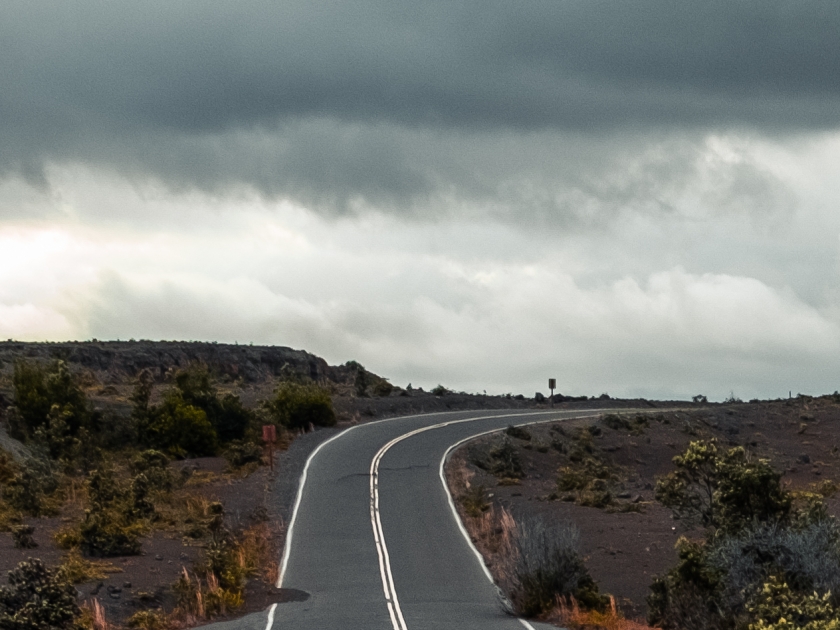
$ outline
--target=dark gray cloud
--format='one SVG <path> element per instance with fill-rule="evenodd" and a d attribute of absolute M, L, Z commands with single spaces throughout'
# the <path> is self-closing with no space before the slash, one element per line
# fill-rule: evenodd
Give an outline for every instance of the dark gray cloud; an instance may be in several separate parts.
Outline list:
<path fill-rule="evenodd" d="M 16 172 L 36 181 L 46 160 L 103 163 L 123 172 L 156 175 L 176 186 L 211 188 L 239 182 L 320 205 L 343 208 L 359 200 L 377 205 L 402 205 L 433 194 L 470 195 L 493 171 L 425 168 L 430 152 L 447 151 L 441 162 L 456 165 L 470 152 L 453 149 L 448 133 L 466 142 L 514 133 L 526 144 L 534 133 L 597 134 L 667 128 L 752 127 L 771 132 L 832 127 L 840 121 L 840 5 L 835 2 L 762 1 L 679 3 L 660 0 L 624 3 L 589 0 L 516 3 L 498 2 L 277 2 L 250 0 L 227 4 L 191 1 L 138 3 L 93 1 L 41 3 L 11 0 L 0 7 L 0 172 Z"/>

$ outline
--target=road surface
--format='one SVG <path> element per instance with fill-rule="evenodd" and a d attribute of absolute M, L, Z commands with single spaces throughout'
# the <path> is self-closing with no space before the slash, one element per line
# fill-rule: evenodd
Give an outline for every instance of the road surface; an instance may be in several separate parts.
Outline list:
<path fill-rule="evenodd" d="M 307 601 L 287 602 L 237 620 L 208 626 L 214 630 L 432 630 L 437 629 L 482 630 L 519 630 L 549 626 L 522 621 L 505 610 L 505 602 L 457 518 L 442 477 L 442 462 L 455 445 L 477 435 L 512 425 L 600 415 L 600 410 L 580 411 L 480 411 L 431 414 L 392 419 L 354 426 L 323 443 L 310 457 L 301 482 L 281 566 L 280 586 L 308 592 Z"/>

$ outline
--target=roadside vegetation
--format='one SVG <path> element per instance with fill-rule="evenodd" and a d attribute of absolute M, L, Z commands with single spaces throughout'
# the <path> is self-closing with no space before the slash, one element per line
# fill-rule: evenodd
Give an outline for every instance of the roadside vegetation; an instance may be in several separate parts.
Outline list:
<path fill-rule="evenodd" d="M 463 521 L 472 539 L 483 555 L 496 581 L 517 614 L 575 628 L 607 628 L 611 630 L 645 630 L 649 626 L 626 619 L 617 608 L 613 598 L 601 592 L 588 570 L 580 550 L 578 528 L 570 521 L 554 521 L 546 517 L 522 515 L 515 518 L 511 512 L 493 503 L 494 493 L 491 488 L 475 483 L 475 474 L 470 465 L 496 475 L 498 485 L 507 485 L 513 480 L 512 473 L 522 475 L 521 463 L 510 445 L 510 438 L 531 442 L 532 437 L 526 429 L 509 428 L 503 436 L 483 444 L 470 444 L 465 450 L 456 452 L 447 468 L 447 480 Z"/>
<path fill-rule="evenodd" d="M 771 459 L 754 454 L 766 436 L 750 421 L 739 421 L 732 408 L 693 416 L 680 412 L 665 414 L 606 414 L 599 419 L 539 427 L 514 427 L 474 440 L 454 453 L 447 467 L 448 483 L 464 523 L 499 585 L 518 614 L 570 628 L 699 630 L 840 630 L 840 526 L 832 515 L 839 486 L 822 475 L 830 464 L 799 454 L 786 457 L 788 472 L 817 476 L 816 481 L 791 487 Z M 664 527 L 673 538 L 647 539 L 675 546 L 675 564 L 644 580 L 649 586 L 646 608 L 625 600 L 622 606 L 648 619 L 626 619 L 615 598 L 603 592 L 587 567 L 592 545 L 584 558 L 576 525 L 568 518 L 552 514 L 575 514 L 575 521 L 585 526 L 584 508 L 602 515 L 615 513 L 616 532 L 627 530 L 624 540 L 637 540 L 636 524 L 649 523 L 666 515 L 669 510 L 674 526 Z M 774 440 L 790 440 L 790 436 L 813 436 L 827 435 L 805 401 L 780 401 L 770 410 L 780 418 Z M 674 449 L 678 437 L 684 439 L 669 468 L 640 458 L 639 453 Z M 552 492 L 543 461 L 556 462 Z M 622 553 L 621 548 L 597 547 L 608 558 Z M 645 564 L 650 547 L 634 555 Z M 654 476 L 639 477 L 642 469 L 657 471 Z M 608 517 L 599 515 L 597 528 L 604 528 Z M 820 401 L 827 411 L 837 400 Z M 789 452 L 801 447 L 785 445 Z"/>
<path fill-rule="evenodd" d="M 704 629 L 795 630 L 837 630 L 840 626 L 840 526 L 826 511 L 825 499 L 838 491 L 832 482 L 824 482 L 807 491 L 790 492 L 781 485 L 780 476 L 768 460 L 750 456 L 742 447 L 724 448 L 715 440 L 691 442 L 685 452 L 674 458 L 675 470 L 658 481 L 656 498 L 673 511 L 675 517 L 704 527 L 705 535 L 701 539 L 680 538 L 677 544 L 679 563 L 653 583 L 649 600 L 649 621 L 666 629 L 696 630 Z"/>
<path fill-rule="evenodd" d="M 0 450 L 0 531 L 10 532 L 16 548 L 31 550 L 32 558 L 11 571 L 8 586 L 0 588 L 0 630 L 104 629 L 120 621 L 106 618 L 103 595 L 119 596 L 120 588 L 76 602 L 75 584 L 94 583 L 122 570 L 117 559 L 140 555 L 145 541 L 156 535 L 181 538 L 201 550 L 194 562 L 184 565 L 180 578 L 168 587 L 170 605 L 163 608 L 160 593 L 138 593 L 136 613 L 123 621 L 128 627 L 156 630 L 188 626 L 237 611 L 243 605 L 248 581 L 257 578 L 270 585 L 277 579 L 277 537 L 263 512 L 231 519 L 222 503 L 205 497 L 204 489 L 217 478 L 188 464 L 191 458 L 224 456 L 231 480 L 248 476 L 267 463 L 262 442 L 262 425 L 275 425 L 280 449 L 286 446 L 296 432 L 336 424 L 329 391 L 302 377 L 280 382 L 272 397 L 249 409 L 235 393 L 220 393 L 210 371 L 199 363 L 174 373 L 166 384 L 157 384 L 149 371 L 140 372 L 129 400 L 130 415 L 106 415 L 91 406 L 81 382 L 61 360 L 47 364 L 18 362 L 13 373 L 14 398 L 3 415 L 9 435 L 25 445 L 26 456 L 16 458 Z M 34 535 L 42 518 L 59 516 L 62 523 L 50 544 L 64 551 L 61 563 L 51 567 L 37 559 L 39 551 Z"/>

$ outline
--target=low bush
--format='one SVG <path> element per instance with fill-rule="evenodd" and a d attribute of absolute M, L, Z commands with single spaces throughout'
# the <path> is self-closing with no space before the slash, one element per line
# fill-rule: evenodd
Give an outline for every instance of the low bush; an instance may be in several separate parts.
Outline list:
<path fill-rule="evenodd" d="M 618 474 L 614 469 L 595 456 L 587 455 L 576 461 L 570 461 L 570 465 L 559 468 L 557 484 L 557 490 L 561 493 L 568 493 L 564 500 L 572 500 L 581 505 L 589 507 L 605 508 L 613 503 L 613 483 L 618 480 Z"/>
<path fill-rule="evenodd" d="M 14 547 L 18 549 L 32 549 L 38 546 L 33 537 L 34 527 L 30 525 L 23 524 L 12 527 L 11 530 Z"/>
<path fill-rule="evenodd" d="M 828 628 L 827 620 L 836 618 L 837 595 L 840 591 L 840 526 L 828 514 L 820 492 L 804 492 L 795 497 L 781 488 L 778 475 L 766 460 L 751 460 L 740 447 L 721 452 L 714 442 L 692 442 L 684 453 L 673 459 L 678 469 L 657 484 L 657 498 L 674 511 L 676 516 L 684 516 L 707 527 L 706 541 L 692 541 L 682 538 L 678 541 L 678 564 L 652 584 L 649 600 L 649 622 L 667 629 L 693 630 L 697 629 L 812 630 Z M 826 483 L 823 490 L 830 494 L 832 486 Z"/>
<path fill-rule="evenodd" d="M 8 586 L 0 587 L 0 630 L 72 630 L 75 621 L 81 612 L 76 602 L 76 589 L 56 571 L 48 568 L 38 559 L 31 559 L 17 565 L 8 575 Z"/>
<path fill-rule="evenodd" d="M 633 435 L 640 435 L 644 433 L 644 429 L 649 427 L 650 421 L 649 417 L 644 415 L 637 415 L 633 418 L 616 414 L 608 414 L 603 417 L 602 421 L 608 428 L 619 431 L 620 430 L 628 431 Z"/>
<path fill-rule="evenodd" d="M 526 441 L 530 441 L 532 437 L 530 433 L 526 428 L 522 427 L 518 427 L 511 425 L 505 430 L 505 434 L 513 438 L 514 438 Z"/>
<path fill-rule="evenodd" d="M 336 423 L 336 419 L 329 391 L 314 384 L 307 385 L 289 382 L 284 382 L 279 385 L 273 398 L 265 404 L 265 408 L 276 424 L 291 429 L 307 429 L 310 424 L 314 426 L 332 426 Z"/>
<path fill-rule="evenodd" d="M 780 477 L 767 460 L 749 457 L 743 447 L 735 447 L 721 453 L 715 440 L 705 441 L 692 441 L 684 453 L 673 458 L 677 470 L 659 479 L 656 486 L 656 499 L 674 512 L 675 517 L 707 527 L 735 532 L 755 522 L 765 522 L 771 520 L 784 520 L 791 512 L 792 496 L 781 488 Z"/>
<path fill-rule="evenodd" d="M 127 619 L 126 624 L 127 627 L 139 630 L 172 630 L 175 626 L 170 618 L 162 610 L 140 610 Z"/>
<path fill-rule="evenodd" d="M 238 441 L 234 441 L 223 451 L 223 455 L 231 468 L 238 469 L 252 463 L 257 463 L 261 461 L 263 450 L 260 446 L 252 442 Z"/>
<path fill-rule="evenodd" d="M 57 505 L 49 500 L 59 487 L 59 479 L 50 461 L 44 458 L 33 458 L 29 459 L 19 468 L 10 481 L 6 483 L 2 493 L 4 501 L 14 509 L 35 517 L 54 514 L 57 509 Z"/>
<path fill-rule="evenodd" d="M 473 485 L 466 490 L 461 497 L 461 503 L 466 514 L 471 517 L 475 518 L 479 517 L 491 507 L 486 498 L 486 491 L 483 485 Z"/>
<path fill-rule="evenodd" d="M 749 624 L 749 630 L 840 630 L 840 610 L 831 603 L 830 593 L 819 594 L 815 592 L 807 593 L 793 591 L 784 580 L 776 576 L 771 576 L 749 607 L 749 611 L 756 622 Z"/>
<path fill-rule="evenodd" d="M 550 611 L 556 604 L 558 598 L 573 597 L 587 609 L 603 609 L 609 600 L 599 594 L 597 586 L 589 574 L 578 551 L 579 532 L 570 522 L 550 523 L 539 517 L 517 522 L 515 542 L 517 560 L 515 569 L 517 586 L 512 597 L 519 613 L 526 616 L 536 616 Z"/>
<path fill-rule="evenodd" d="M 439 384 L 431 390 L 430 393 L 436 396 L 444 396 L 452 392 L 441 384 Z"/>
<path fill-rule="evenodd" d="M 489 451 L 490 463 L 489 471 L 499 478 L 516 479 L 520 478 L 522 474 L 522 468 L 520 459 L 514 446 L 507 439 L 503 439 L 499 445 Z"/>
<path fill-rule="evenodd" d="M 169 467 L 169 460 L 167 456 L 160 451 L 149 449 L 139 453 L 131 459 L 130 466 L 130 471 L 135 475 L 144 475 L 151 489 L 166 492 L 170 491 L 175 484 L 175 477 Z"/>
<path fill-rule="evenodd" d="M 147 424 L 143 425 L 140 433 L 142 441 L 153 448 L 164 451 L 177 458 L 215 455 L 218 445 L 217 434 L 203 410 L 186 402 L 177 390 L 168 393 L 161 406 L 151 411 Z"/>
<path fill-rule="evenodd" d="M 78 549 L 72 549 L 69 553 L 65 555 L 59 568 L 59 571 L 62 578 L 72 584 L 79 584 L 95 580 L 102 580 L 107 578 L 109 574 L 121 572 L 123 570 L 108 562 L 100 561 L 93 561 L 83 557 Z"/>
<path fill-rule="evenodd" d="M 91 507 L 85 511 L 85 517 L 79 528 L 82 551 L 89 555 L 107 557 L 139 554 L 141 546 L 140 539 L 145 532 L 147 526 L 139 520 L 141 509 L 138 505 L 136 489 L 133 481 L 131 490 L 126 490 L 117 483 L 112 472 L 108 468 L 92 472 L 87 484 Z"/>

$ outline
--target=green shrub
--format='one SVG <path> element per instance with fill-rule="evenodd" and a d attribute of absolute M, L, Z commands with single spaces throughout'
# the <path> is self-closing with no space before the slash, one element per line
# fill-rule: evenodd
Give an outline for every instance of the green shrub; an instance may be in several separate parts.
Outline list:
<path fill-rule="evenodd" d="M 375 396 L 382 397 L 386 397 L 390 395 L 394 390 L 394 386 L 385 379 L 378 379 L 373 388 L 373 392 Z"/>
<path fill-rule="evenodd" d="M 517 584 L 513 594 L 513 600 L 519 613 L 525 616 L 536 616 L 549 611 L 556 605 L 557 597 L 574 596 L 583 608 L 602 610 L 606 604 L 606 598 L 600 595 L 597 586 L 589 574 L 578 551 L 579 531 L 570 523 L 550 523 L 541 518 L 532 518 L 517 523 L 515 541 L 517 562 L 515 571 Z"/>
<path fill-rule="evenodd" d="M 261 461 L 263 449 L 258 445 L 252 442 L 246 442 L 236 441 L 231 443 L 223 453 L 223 455 L 231 468 L 238 469 L 250 463 L 255 463 Z"/>
<path fill-rule="evenodd" d="M 734 532 L 755 522 L 784 519 L 790 514 L 792 498 L 780 485 L 780 474 L 774 471 L 767 460 L 750 458 L 740 446 L 721 453 L 715 440 L 707 441 L 692 441 L 684 453 L 673 458 L 677 470 L 658 480 L 656 487 L 656 499 L 673 511 L 675 516 L 708 527 Z"/>
<path fill-rule="evenodd" d="M 16 473 L 18 472 L 18 466 L 10 455 L 1 449 L 0 450 L 0 484 L 5 484 L 11 481 Z"/>
<path fill-rule="evenodd" d="M 171 630 L 174 626 L 170 619 L 166 615 L 162 610 L 140 610 L 127 619 L 126 623 L 127 627 L 139 630 Z"/>
<path fill-rule="evenodd" d="M 174 485 L 175 479 L 169 467 L 169 460 L 167 456 L 160 451 L 149 449 L 141 452 L 132 458 L 130 465 L 131 472 L 135 475 L 144 475 L 151 489 L 165 492 L 171 490 Z"/>
<path fill-rule="evenodd" d="M 35 548 L 38 546 L 32 535 L 34 532 L 34 526 L 23 524 L 11 528 L 14 547 L 18 549 L 30 549 Z"/>
<path fill-rule="evenodd" d="M 51 464 L 47 459 L 33 457 L 29 459 L 22 465 L 3 489 L 3 498 L 12 508 L 36 517 L 51 514 L 54 510 L 47 500 L 59 488 L 59 482 Z"/>
<path fill-rule="evenodd" d="M 521 461 L 515 448 L 506 438 L 501 443 L 490 451 L 490 472 L 500 478 L 510 478 L 517 479 L 521 477 L 522 473 Z"/>
<path fill-rule="evenodd" d="M 93 471 L 88 481 L 88 492 L 90 499 L 90 508 L 85 511 L 85 517 L 79 528 L 82 550 L 88 555 L 107 557 L 139 554 L 141 546 L 140 539 L 145 529 L 144 524 L 137 520 L 144 507 L 136 504 L 135 488 L 133 483 L 130 491 L 126 491 L 118 485 L 111 471 L 107 469 Z"/>
<path fill-rule="evenodd" d="M 792 591 L 786 582 L 777 576 L 771 576 L 763 586 L 760 593 L 749 607 L 749 612 L 757 620 L 749 625 L 749 630 L 840 630 L 840 610 L 832 606 L 830 593 L 819 594 L 815 592 L 808 594 Z"/>
<path fill-rule="evenodd" d="M 432 389 L 430 393 L 436 396 L 445 396 L 451 392 L 447 388 L 440 384 L 439 384 Z"/>
<path fill-rule="evenodd" d="M 692 442 L 684 453 L 674 459 L 678 469 L 657 484 L 657 497 L 679 515 L 708 526 L 706 543 L 679 539 L 677 547 L 680 562 L 666 574 L 653 582 L 649 602 L 649 623 L 668 629 L 691 630 L 705 628 L 766 630 L 825 629 L 825 619 L 804 610 L 823 610 L 825 605 L 837 605 L 826 593 L 840 593 L 840 525 L 828 515 L 821 494 L 801 492 L 800 501 L 794 505 L 791 494 L 781 490 L 778 475 L 766 460 L 750 460 L 742 449 L 734 448 L 721 453 L 714 442 Z"/>
<path fill-rule="evenodd" d="M 171 391 L 166 397 L 161 407 L 153 411 L 151 420 L 146 428 L 144 437 L 147 444 L 164 451 L 176 457 L 197 457 L 214 455 L 217 450 L 217 435 L 203 410 L 185 402 L 177 391 Z"/>
<path fill-rule="evenodd" d="M 53 570 L 49 569 L 39 559 L 31 559 L 20 564 L 8 574 L 9 586 L 0 587 L 0 630 L 70 630 L 81 611 L 77 605 L 75 588 Z"/>
<path fill-rule="evenodd" d="M 510 424 L 505 431 L 505 434 L 511 437 L 522 440 L 526 441 L 530 441 L 532 437 L 530 433 L 526 428 L 522 427 L 516 427 Z"/>
<path fill-rule="evenodd" d="M 306 429 L 311 424 L 315 426 L 332 426 L 336 423 L 336 419 L 329 391 L 324 388 L 311 384 L 306 385 L 289 382 L 283 382 L 278 387 L 273 398 L 264 405 L 274 421 L 279 425 L 292 429 Z"/>
<path fill-rule="evenodd" d="M 632 420 L 626 417 L 615 414 L 607 414 L 602 419 L 603 423 L 609 428 L 615 430 L 625 430 L 634 435 L 640 435 L 644 433 L 644 429 L 648 427 L 650 420 L 648 416 L 642 415 L 637 415 Z"/>
<path fill-rule="evenodd" d="M 84 393 L 64 361 L 57 361 L 45 368 L 35 363 L 21 362 L 15 364 L 13 379 L 15 393 L 14 406 L 16 413 L 10 415 L 10 433 L 15 437 L 22 440 L 28 440 L 34 437 L 36 431 L 48 424 L 51 411 L 61 417 L 65 423 L 67 433 L 71 436 L 76 436 L 82 427 L 94 428 L 96 417 L 91 411 Z"/>

